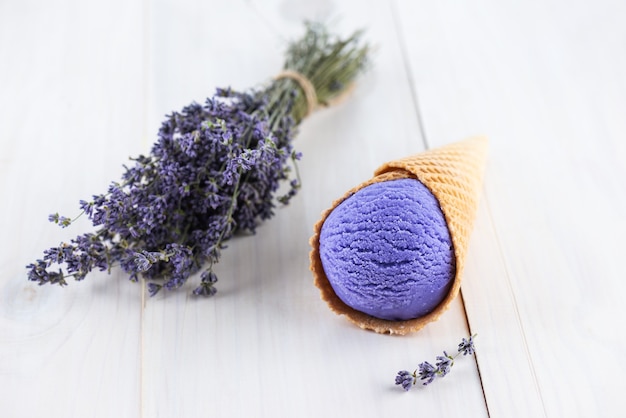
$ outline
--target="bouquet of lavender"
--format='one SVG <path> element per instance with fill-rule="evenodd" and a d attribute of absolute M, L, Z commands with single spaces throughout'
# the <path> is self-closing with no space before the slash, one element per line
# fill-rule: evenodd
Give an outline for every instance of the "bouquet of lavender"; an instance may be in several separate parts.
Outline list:
<path fill-rule="evenodd" d="M 308 23 L 302 39 L 291 44 L 287 50 L 284 71 L 262 88 L 241 92 L 221 88 L 202 105 L 194 103 L 166 117 L 149 155 L 132 158 L 133 164 L 126 168 L 120 181 L 112 182 L 106 193 L 93 196 L 90 201 L 80 200 L 81 215 L 87 215 L 97 229 L 44 251 L 43 258 L 27 266 L 29 280 L 42 284 L 66 285 L 68 276 L 81 281 L 93 270 L 110 271 L 113 266 L 120 266 L 134 282 L 141 276 L 149 280 L 148 291 L 153 296 L 162 289 L 173 290 L 181 288 L 191 275 L 202 270 L 193 294 L 208 296 L 215 294 L 216 276 L 213 269 L 227 240 L 239 231 L 254 232 L 258 223 L 271 217 L 277 201 L 285 205 L 301 186 L 295 163 L 300 157 L 292 145 L 297 126 L 316 106 L 325 105 L 346 91 L 366 63 L 368 47 L 360 43 L 360 31 L 345 40 L 332 37 L 323 25 Z M 67 228 L 75 220 L 58 214 L 49 215 L 50 221 Z M 281 182 L 289 182 L 289 190 L 283 196 L 276 197 Z M 65 264 L 65 269 L 54 270 L 51 266 Z"/>

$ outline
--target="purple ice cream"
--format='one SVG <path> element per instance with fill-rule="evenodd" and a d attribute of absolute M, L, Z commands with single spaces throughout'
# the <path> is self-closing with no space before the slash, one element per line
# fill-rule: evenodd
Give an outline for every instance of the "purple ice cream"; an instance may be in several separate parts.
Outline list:
<path fill-rule="evenodd" d="M 371 184 L 361 189 L 338 205 L 327 217 L 321 229 L 319 250 L 324 271 L 337 296 L 346 304 L 354 309 L 375 317 L 388 320 L 405 320 L 420 317 L 432 311 L 447 295 L 455 274 L 455 259 L 452 242 L 444 216 L 435 197 L 422 183 L 415 179 L 400 179 Z"/>

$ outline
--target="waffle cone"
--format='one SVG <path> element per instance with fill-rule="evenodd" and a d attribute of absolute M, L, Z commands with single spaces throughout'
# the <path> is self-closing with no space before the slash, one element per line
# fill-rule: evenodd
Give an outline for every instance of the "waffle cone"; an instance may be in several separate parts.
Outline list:
<path fill-rule="evenodd" d="M 333 202 L 332 206 L 323 212 L 321 218 L 314 226 L 314 234 L 310 241 L 312 248 L 310 255 L 310 267 L 314 277 L 314 283 L 320 290 L 322 298 L 335 313 L 346 316 L 350 321 L 362 328 L 381 333 L 402 335 L 419 330 L 429 323 L 438 319 L 448 308 L 459 292 L 470 237 L 481 192 L 483 172 L 487 154 L 487 139 L 483 137 L 474 137 L 404 158 L 385 163 L 375 171 L 374 177 L 351 189 L 341 198 Z M 327 217 L 339 204 L 359 190 L 374 183 L 403 178 L 416 178 L 430 190 L 438 201 L 447 223 L 454 249 L 456 268 L 455 276 L 449 292 L 442 302 L 431 312 L 419 318 L 401 321 L 393 321 L 376 318 L 354 309 L 345 304 L 335 293 L 325 274 L 319 252 L 319 239 L 322 227 Z"/>

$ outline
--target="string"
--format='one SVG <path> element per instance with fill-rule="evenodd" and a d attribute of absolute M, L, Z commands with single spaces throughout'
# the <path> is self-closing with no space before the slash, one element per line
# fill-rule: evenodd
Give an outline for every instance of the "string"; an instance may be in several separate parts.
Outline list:
<path fill-rule="evenodd" d="M 296 81 L 304 93 L 307 104 L 307 112 L 305 117 L 311 114 L 315 110 L 318 105 L 318 101 L 316 92 L 314 86 L 309 79 L 299 72 L 287 69 L 282 71 L 274 77 L 276 80 L 286 78 Z"/>

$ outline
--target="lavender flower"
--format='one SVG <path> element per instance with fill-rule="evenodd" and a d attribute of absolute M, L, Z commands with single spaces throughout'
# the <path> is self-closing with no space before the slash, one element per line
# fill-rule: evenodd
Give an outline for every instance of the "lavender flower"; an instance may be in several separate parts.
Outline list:
<path fill-rule="evenodd" d="M 288 204 L 302 186 L 296 164 L 301 155 L 292 146 L 297 127 L 310 109 L 302 87 L 293 79 L 283 78 L 269 83 L 265 88 L 243 92 L 220 88 L 202 104 L 193 103 L 165 117 L 149 155 L 138 155 L 125 170 L 121 179 L 110 184 L 107 192 L 79 202 L 80 209 L 97 229 L 44 251 L 43 258 L 28 265 L 28 279 L 37 283 L 66 285 L 68 276 L 81 281 L 93 270 L 108 271 L 117 266 L 127 273 L 130 280 L 137 281 L 140 276 L 150 281 L 146 289 L 152 297 L 162 289 L 173 290 L 181 288 L 190 277 L 201 270 L 200 285 L 193 290 L 193 295 L 214 296 L 217 279 L 212 270 L 228 240 L 240 231 L 254 233 L 259 223 L 272 217 L 277 203 Z M 368 49 L 359 45 L 358 33 L 345 40 L 331 38 L 322 26 L 308 23 L 305 37 L 289 46 L 284 68 L 301 73 L 313 83 L 319 102 L 325 103 L 344 90 L 363 68 Z M 57 213 L 49 216 L 51 222 L 67 227 L 74 221 Z M 282 197 L 274 196 L 284 181 L 291 187 Z M 53 264 L 65 265 L 65 270 L 50 270 Z"/>
<path fill-rule="evenodd" d="M 474 336 L 470 336 L 469 339 L 467 339 L 463 338 L 461 343 L 459 344 L 458 348 L 458 352 L 463 352 L 463 355 L 471 355 L 473 354 L 475 350 L 474 346 L 473 339 Z"/>
<path fill-rule="evenodd" d="M 439 375 L 443 377 L 449 373 L 450 369 L 454 362 L 454 357 L 448 355 L 446 351 L 444 351 L 442 356 L 437 356 L 437 360 L 436 365 Z"/>
<path fill-rule="evenodd" d="M 210 269 L 204 271 L 201 275 L 201 283 L 193 292 L 194 295 L 210 296 L 214 295 L 218 290 L 213 286 L 218 280 L 217 276 Z"/>
<path fill-rule="evenodd" d="M 143 272 L 149 270 L 152 265 L 158 261 L 163 259 L 162 254 L 158 252 L 151 252 L 143 250 L 134 254 L 134 259 L 136 266 L 136 270 L 139 272 Z"/>
<path fill-rule="evenodd" d="M 150 296 L 154 296 L 155 295 L 161 290 L 162 286 L 158 284 L 154 283 L 150 282 L 152 283 L 148 283 L 147 286 L 148 292 Z"/>
<path fill-rule="evenodd" d="M 405 370 L 398 372 L 395 379 L 395 385 L 401 385 L 406 392 L 417 383 L 417 378 L 423 381 L 423 385 L 427 385 L 431 383 L 438 377 L 444 377 L 450 372 L 455 360 L 461 353 L 470 355 L 475 353 L 473 338 L 477 335 L 475 334 L 468 339 L 463 338 L 461 343 L 459 344 L 457 353 L 453 356 L 444 351 L 442 356 L 437 356 L 437 361 L 434 366 L 427 361 L 420 363 L 418 370 L 411 373 Z"/>
<path fill-rule="evenodd" d="M 48 220 L 59 225 L 63 228 L 64 228 L 70 225 L 72 221 L 71 219 L 63 216 L 61 216 L 57 213 L 49 215 Z"/>
<path fill-rule="evenodd" d="M 422 384 L 425 385 L 429 384 L 434 380 L 437 375 L 438 371 L 433 365 L 426 361 L 419 364 L 419 374 L 420 380 L 426 381 Z"/>
<path fill-rule="evenodd" d="M 405 370 L 401 370 L 403 371 L 399 371 L 395 379 L 395 385 L 402 385 L 403 389 L 407 391 L 415 384 L 416 380 L 416 370 L 412 373 Z"/>

